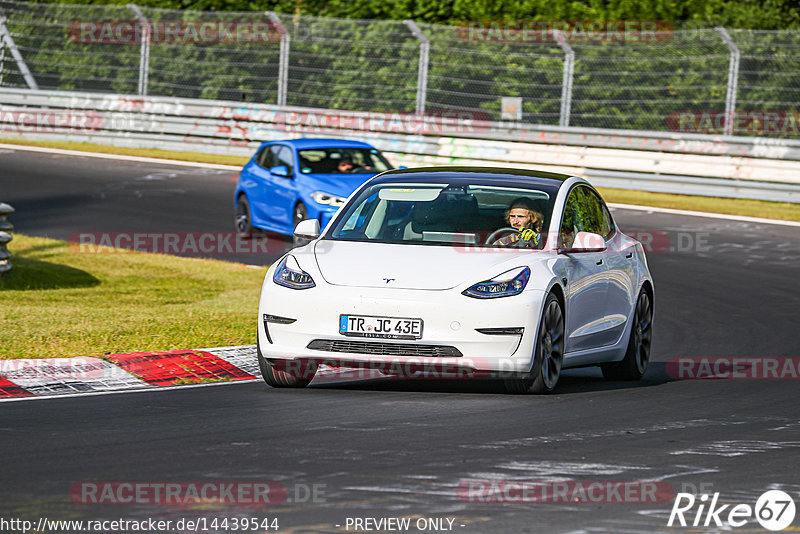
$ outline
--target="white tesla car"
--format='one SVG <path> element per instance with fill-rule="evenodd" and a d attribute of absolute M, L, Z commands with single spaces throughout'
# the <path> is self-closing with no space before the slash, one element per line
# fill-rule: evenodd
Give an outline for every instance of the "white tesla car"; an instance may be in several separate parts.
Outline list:
<path fill-rule="evenodd" d="M 317 220 L 302 221 L 294 233 L 312 242 L 291 251 L 268 269 L 259 298 L 258 357 L 265 382 L 276 387 L 305 387 L 320 365 L 376 370 L 390 377 L 501 378 L 509 392 L 547 393 L 555 388 L 562 368 L 600 365 L 606 379 L 639 379 L 647 369 L 652 337 L 654 287 L 641 243 L 621 233 L 597 191 L 583 178 L 529 170 L 462 167 L 438 167 L 386 171 L 359 187 L 321 233 Z M 527 212 L 527 227 L 513 219 L 522 206 Z"/>

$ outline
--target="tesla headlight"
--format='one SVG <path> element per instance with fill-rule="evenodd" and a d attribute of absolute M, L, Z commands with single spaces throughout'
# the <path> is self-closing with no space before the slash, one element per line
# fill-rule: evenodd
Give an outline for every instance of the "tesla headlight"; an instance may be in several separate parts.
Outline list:
<path fill-rule="evenodd" d="M 306 289 L 315 287 L 315 283 L 310 275 L 301 269 L 296 259 L 292 256 L 288 254 L 280 263 L 277 267 L 273 276 L 273 280 L 276 284 L 294 289 Z"/>
<path fill-rule="evenodd" d="M 512 296 L 522 292 L 527 284 L 530 277 L 530 269 L 527 267 L 518 267 L 503 273 L 491 279 L 475 284 L 461 293 L 472 298 L 495 298 Z"/>
<path fill-rule="evenodd" d="M 324 205 L 328 205 L 336 207 L 340 207 L 344 204 L 346 200 L 345 198 L 330 194 L 319 191 L 315 191 L 310 195 L 313 200 L 318 203 Z"/>

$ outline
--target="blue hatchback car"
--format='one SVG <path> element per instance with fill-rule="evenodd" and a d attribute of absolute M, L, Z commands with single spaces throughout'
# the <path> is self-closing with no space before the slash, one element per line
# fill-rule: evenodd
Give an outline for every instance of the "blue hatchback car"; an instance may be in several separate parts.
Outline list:
<path fill-rule="evenodd" d="M 353 191 L 371 177 L 392 167 L 379 150 L 366 143 L 334 139 L 297 139 L 293 140 L 264 142 L 240 173 L 235 193 L 235 222 L 238 233 L 249 234 L 258 229 L 291 236 L 297 224 L 304 219 L 319 219 L 321 228 L 325 226 L 336 211 Z"/>

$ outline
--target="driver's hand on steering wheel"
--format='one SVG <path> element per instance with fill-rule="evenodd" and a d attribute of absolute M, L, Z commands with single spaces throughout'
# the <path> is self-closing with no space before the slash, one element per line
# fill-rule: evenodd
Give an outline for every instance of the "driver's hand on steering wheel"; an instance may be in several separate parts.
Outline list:
<path fill-rule="evenodd" d="M 507 246 L 511 246 L 519 248 L 534 248 L 538 246 L 539 236 L 535 230 L 531 229 L 526 229 L 522 230 L 517 230 L 517 233 L 512 233 L 494 242 L 495 245 Z"/>
<path fill-rule="evenodd" d="M 536 231 L 532 229 L 524 229 L 519 235 L 519 242 L 520 246 L 531 246 L 531 243 L 537 244 L 538 240 Z"/>

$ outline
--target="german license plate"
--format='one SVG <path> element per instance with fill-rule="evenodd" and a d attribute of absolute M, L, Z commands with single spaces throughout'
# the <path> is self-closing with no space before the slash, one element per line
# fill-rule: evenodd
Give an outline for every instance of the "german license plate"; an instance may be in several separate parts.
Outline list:
<path fill-rule="evenodd" d="M 422 319 L 375 316 L 347 315 L 340 315 L 339 332 L 346 336 L 351 336 L 373 338 L 404 339 L 421 339 L 423 324 Z"/>

